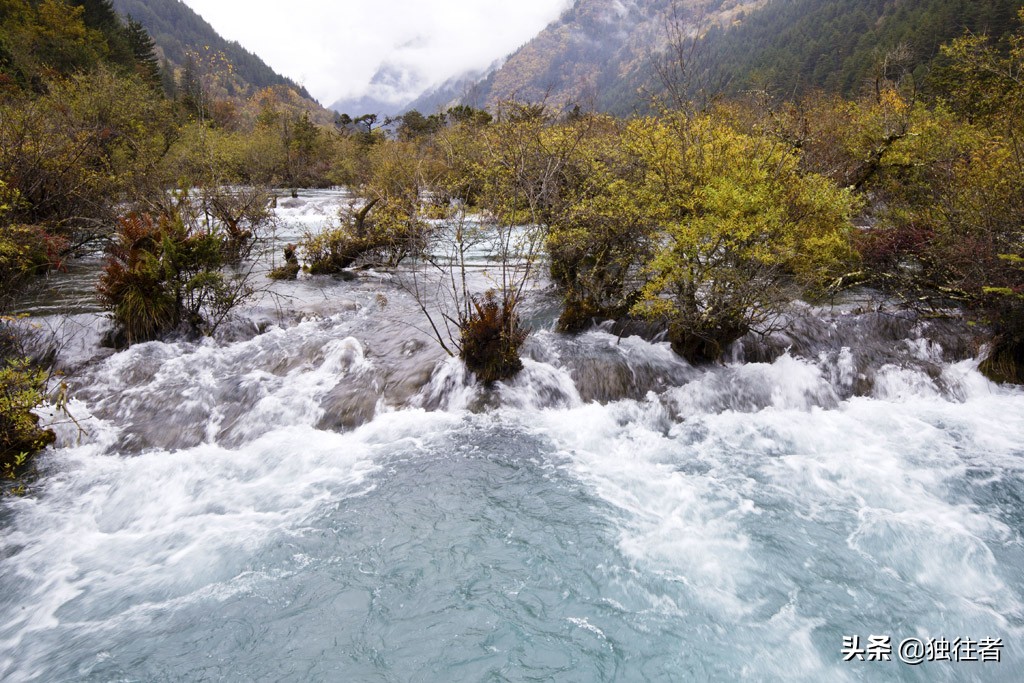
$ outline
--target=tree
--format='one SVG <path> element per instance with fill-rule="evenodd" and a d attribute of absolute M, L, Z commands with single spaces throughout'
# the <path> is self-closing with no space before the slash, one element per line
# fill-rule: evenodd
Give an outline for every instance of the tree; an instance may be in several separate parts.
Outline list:
<path fill-rule="evenodd" d="M 448 109 L 445 115 L 448 120 L 455 123 L 486 125 L 492 122 L 493 118 L 491 114 L 484 110 L 474 108 L 467 105 L 457 105 Z"/>
<path fill-rule="evenodd" d="M 323 140 L 326 134 L 311 120 L 308 111 L 293 118 L 289 126 L 285 126 L 285 143 L 287 155 L 287 180 L 292 186 L 300 185 L 307 186 L 321 183 L 329 164 L 326 154 L 327 148 Z"/>
<path fill-rule="evenodd" d="M 367 134 L 372 133 L 375 129 L 379 116 L 374 113 L 367 113 L 369 114 L 364 114 L 354 119 L 353 123 L 358 126 L 363 126 Z"/>
<path fill-rule="evenodd" d="M 1024 34 L 1019 31 L 1008 38 L 1008 51 L 1000 51 L 984 38 L 969 34 L 942 48 L 947 61 L 938 81 L 947 85 L 945 102 L 931 109 L 915 108 L 908 135 L 893 147 L 871 187 L 882 208 L 876 212 L 876 226 L 861 237 L 860 249 L 876 282 L 905 299 L 909 305 L 941 311 L 960 306 L 989 332 L 990 351 L 981 367 L 992 379 L 1024 383 L 1024 146 L 1024 81 L 1019 77 L 1024 63 Z"/>
<path fill-rule="evenodd" d="M 528 333 L 519 316 L 527 287 L 535 277 L 552 210 L 560 198 L 560 174 L 581 137 L 580 131 L 557 131 L 543 106 L 508 104 L 494 124 L 485 125 L 479 117 L 470 117 L 437 135 L 443 166 L 433 177 L 432 194 L 448 201 L 445 218 L 432 233 L 432 253 L 441 252 L 440 256 L 421 258 L 413 269 L 410 286 L 438 342 L 451 355 L 458 355 L 483 384 L 511 378 L 523 368 L 519 353 Z M 468 260 L 470 252 L 483 252 L 494 268 L 487 271 L 487 285 L 482 292 L 470 283 Z"/>
<path fill-rule="evenodd" d="M 396 118 L 393 122 L 398 124 L 397 133 L 399 138 L 403 140 L 416 140 L 434 133 L 444 125 L 444 117 L 440 115 L 433 115 L 426 117 L 416 110 L 411 110 Z"/>
<path fill-rule="evenodd" d="M 69 0 L 68 4 L 81 7 L 84 11 L 83 18 L 86 27 L 99 33 L 105 42 L 105 54 L 107 61 L 127 69 L 133 69 L 135 65 L 135 58 L 130 41 L 130 36 L 110 0 Z"/>
<path fill-rule="evenodd" d="M 136 65 L 136 71 L 143 80 L 152 84 L 156 87 L 163 87 L 163 77 L 160 65 L 155 52 L 155 45 L 151 37 L 142 25 L 129 16 L 125 27 L 128 43 L 134 57 Z"/>
<path fill-rule="evenodd" d="M 413 143 L 401 141 L 383 141 L 365 150 L 364 155 L 366 163 L 353 189 L 356 199 L 340 212 L 341 225 L 316 234 L 306 234 L 299 243 L 312 274 L 323 274 L 339 272 L 359 261 L 392 268 L 410 256 L 420 253 L 426 246 L 429 225 L 421 215 L 421 190 L 425 185 L 426 161 Z"/>
<path fill-rule="evenodd" d="M 9 220 L 14 223 L 37 226 L 49 234 L 67 239 L 69 251 L 104 237 L 117 216 L 116 205 L 150 193 L 162 180 L 158 164 L 174 137 L 168 104 L 150 87 L 133 78 L 102 69 L 51 84 L 48 94 L 31 102 L 10 101 L 0 104 L 0 177 L 7 179 L 20 198 L 10 209 Z"/>
<path fill-rule="evenodd" d="M 186 62 L 176 87 L 180 102 L 187 112 L 201 122 L 207 120 L 209 113 L 209 96 L 202 81 L 198 66 L 195 60 L 190 58 Z"/>
<path fill-rule="evenodd" d="M 953 108 L 970 120 L 999 127 L 1014 136 L 1020 135 L 1020 122 L 1024 112 L 1024 29 L 1018 28 L 1017 32 L 1007 37 L 1008 49 L 1004 51 L 997 47 L 988 36 L 969 33 L 942 47 L 942 54 L 946 62 L 934 79 Z M 1024 7 L 1019 12 L 1019 20 L 1024 26 Z"/>
<path fill-rule="evenodd" d="M 646 280 L 632 313 L 665 324 L 674 350 L 692 362 L 717 360 L 728 345 L 748 332 L 769 326 L 788 298 L 789 284 L 822 285 L 850 256 L 847 230 L 854 203 L 851 193 L 837 188 L 821 176 L 801 173 L 796 152 L 763 136 L 744 134 L 710 116 L 690 117 L 679 115 L 667 120 L 640 119 L 629 126 L 624 142 L 644 163 L 644 174 L 637 191 L 641 201 L 660 226 L 657 251 L 646 268 Z"/>
<path fill-rule="evenodd" d="M 637 299 L 642 282 L 641 268 L 651 259 L 658 223 L 638 194 L 637 188 L 642 181 L 642 161 L 623 144 L 624 125 L 607 117 L 584 117 L 563 127 L 568 135 L 583 134 L 563 168 L 559 201 L 549 208 L 547 246 L 553 279 L 563 290 L 563 309 L 558 325 L 564 331 L 579 331 L 596 320 L 626 318 Z"/>

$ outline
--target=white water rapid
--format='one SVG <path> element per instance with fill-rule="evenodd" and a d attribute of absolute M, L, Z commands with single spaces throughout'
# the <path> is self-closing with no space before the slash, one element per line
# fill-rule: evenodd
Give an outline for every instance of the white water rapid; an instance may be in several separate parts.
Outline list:
<path fill-rule="evenodd" d="M 65 347 L 77 425 L 60 423 L 58 445 L 43 455 L 27 494 L 0 502 L 0 679 L 7 681 L 1024 681 L 1024 392 L 985 381 L 964 339 L 944 327 L 882 312 L 804 310 L 762 359 L 748 344 L 725 366 L 695 369 L 677 358 L 666 344 L 594 330 L 572 338 L 548 331 L 550 302 L 535 291 L 525 370 L 512 382 L 480 389 L 424 335 L 414 303 L 383 274 L 365 273 L 350 281 L 313 277 L 277 285 L 228 336 L 215 340 L 140 344 L 120 353 L 100 350 L 85 287 L 64 282 L 77 307 L 70 319 L 40 307 L 48 320 L 80 327 Z M 899 645 L 908 639 L 982 642 L 1001 661 L 900 661 Z M 286 241 L 331 214 L 341 197 L 322 191 L 280 203 Z M 844 661 L 844 637 L 890 637 L 891 660 Z"/>

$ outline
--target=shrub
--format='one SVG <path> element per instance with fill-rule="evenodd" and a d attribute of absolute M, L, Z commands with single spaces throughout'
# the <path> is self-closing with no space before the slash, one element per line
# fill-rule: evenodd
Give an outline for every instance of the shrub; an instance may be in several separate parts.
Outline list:
<path fill-rule="evenodd" d="M 31 276 L 41 274 L 53 266 L 60 267 L 61 255 L 68 245 L 65 239 L 49 235 L 41 227 L 9 223 L 7 219 L 21 201 L 20 193 L 0 180 L 0 291 L 9 294 Z M 0 301 L 0 308 L 6 302 Z"/>
<path fill-rule="evenodd" d="M 468 318 L 461 325 L 461 344 L 460 355 L 469 370 L 476 374 L 479 381 L 487 383 L 510 378 L 516 375 L 523 367 L 519 351 L 527 336 L 527 331 L 523 329 L 518 315 L 514 296 L 506 294 L 499 300 L 494 290 L 489 290 L 481 297 L 474 297 L 472 310 Z"/>
<path fill-rule="evenodd" d="M 300 247 L 310 275 L 333 274 L 351 266 L 360 256 L 369 251 L 368 241 L 353 234 L 344 227 L 328 229 L 317 233 L 306 232 L 300 241 Z"/>
<path fill-rule="evenodd" d="M 46 372 L 34 366 L 26 359 L 9 360 L 0 369 L 0 467 L 5 478 L 14 478 L 30 456 L 43 449 L 55 440 L 54 432 L 38 428 L 38 418 L 30 411 L 43 402 L 47 379 Z"/>
<path fill-rule="evenodd" d="M 99 285 L 99 291 L 106 305 L 112 312 L 120 341 L 129 344 L 153 339 L 177 329 L 190 333 L 211 334 L 233 308 L 252 293 L 243 275 L 229 276 L 222 270 L 234 255 L 237 245 L 231 235 L 212 229 L 204 230 L 184 222 L 179 211 L 154 217 L 149 214 L 129 214 L 121 219 Z"/>
<path fill-rule="evenodd" d="M 366 152 L 363 169 L 354 189 L 360 201 L 354 201 L 340 212 L 341 225 L 316 234 L 306 234 L 302 246 L 311 274 L 335 273 L 354 264 L 358 260 L 377 265 L 396 266 L 409 255 L 421 253 L 426 246 L 429 226 L 421 217 L 420 189 L 423 182 L 423 156 L 414 144 L 406 142 L 383 141 Z"/>
<path fill-rule="evenodd" d="M 15 223 L 41 226 L 49 233 L 68 238 L 71 249 L 106 237 L 118 214 L 117 204 L 149 195 L 162 178 L 156 167 L 172 140 L 170 109 L 149 85 L 136 78 L 120 76 L 102 69 L 49 84 L 47 94 L 32 101 L 13 99 L 0 102 L 0 173 L 20 195 L 17 203 L 10 207 L 10 220 Z"/>
<path fill-rule="evenodd" d="M 287 244 L 284 249 L 284 265 L 273 269 L 268 275 L 269 279 L 280 280 L 293 280 L 297 278 L 298 273 L 301 269 L 296 254 L 296 245 L 292 244 Z"/>
<path fill-rule="evenodd" d="M 305 233 L 300 244 L 309 272 L 314 275 L 336 273 L 360 261 L 370 264 L 394 267 L 410 255 L 422 253 L 427 244 L 429 225 L 416 215 L 417 207 L 407 208 L 395 202 L 381 201 L 371 201 L 357 210 L 352 206 L 342 211 L 343 224 L 339 227 L 330 228 L 317 233 Z"/>
<path fill-rule="evenodd" d="M 50 245 L 51 239 L 40 229 L 32 226 L 16 225 L 0 225 L 0 285 L 8 292 L 30 276 L 44 273 L 50 266 L 52 249 Z"/>

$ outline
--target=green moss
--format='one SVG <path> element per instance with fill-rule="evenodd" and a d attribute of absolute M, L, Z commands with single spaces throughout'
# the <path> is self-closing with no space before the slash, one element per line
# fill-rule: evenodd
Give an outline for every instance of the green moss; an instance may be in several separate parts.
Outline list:
<path fill-rule="evenodd" d="M 269 278 L 275 280 L 296 280 L 298 273 L 301 269 L 298 263 L 287 263 L 284 265 L 273 269 L 268 275 Z"/>

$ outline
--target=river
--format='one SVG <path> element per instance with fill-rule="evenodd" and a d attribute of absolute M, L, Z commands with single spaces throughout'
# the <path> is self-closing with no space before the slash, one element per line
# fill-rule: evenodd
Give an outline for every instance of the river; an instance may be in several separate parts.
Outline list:
<path fill-rule="evenodd" d="M 387 273 L 363 272 L 354 281 L 322 277 L 277 284 L 245 311 L 246 320 L 216 340 L 142 343 L 118 354 L 99 348 L 98 309 L 88 290 L 96 268 L 86 266 L 53 282 L 32 305 L 45 324 L 65 330 L 62 361 L 69 371 L 76 425 L 58 418 L 58 446 L 43 454 L 27 495 L 0 501 L 0 678 L 7 681 L 896 681 L 1024 681 L 1024 390 L 993 385 L 980 375 L 970 345 L 954 327 L 849 303 L 832 309 L 800 307 L 769 352 L 739 348 L 723 366 L 695 369 L 673 355 L 667 344 L 597 329 L 572 338 L 549 331 L 555 313 L 550 291 L 532 292 L 525 369 L 513 382 L 479 388 L 424 334 L 417 306 Z M 279 204 L 283 242 L 327 219 L 344 195 L 319 191 Z M 900 661 L 900 643 L 917 638 L 935 656 L 938 640 L 999 661 Z M 864 646 L 872 635 L 890 639 L 891 661 L 869 648 L 863 662 L 849 637 Z"/>

